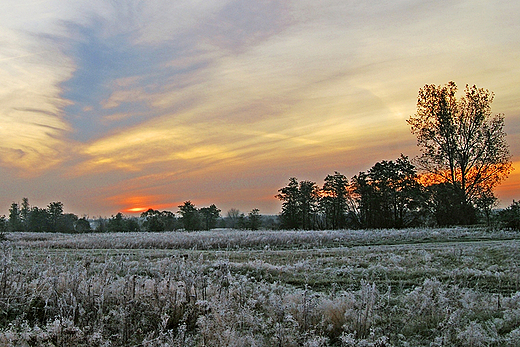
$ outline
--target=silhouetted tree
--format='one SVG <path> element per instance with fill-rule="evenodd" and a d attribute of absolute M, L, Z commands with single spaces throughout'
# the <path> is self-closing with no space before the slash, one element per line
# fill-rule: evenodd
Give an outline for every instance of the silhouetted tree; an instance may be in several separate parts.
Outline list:
<path fill-rule="evenodd" d="M 1 215 L 3 216 L 0 216 L 0 236 L 0 240 L 5 239 L 5 235 L 4 235 L 8 230 L 8 221 L 5 215 Z"/>
<path fill-rule="evenodd" d="M 299 203 L 299 215 L 300 219 L 299 223 L 301 228 L 307 230 L 314 229 L 316 226 L 316 217 L 318 212 L 319 192 L 319 188 L 315 182 L 309 181 L 301 181 L 299 184 L 299 193 L 298 197 Z"/>
<path fill-rule="evenodd" d="M 157 232 L 168 230 L 169 231 L 175 230 L 175 221 L 176 223 L 175 215 L 170 211 L 162 211 L 150 209 L 142 213 L 140 217 L 144 220 L 143 225 L 144 229 L 148 231 Z"/>
<path fill-rule="evenodd" d="M 65 213 L 67 214 L 62 214 L 58 221 L 57 227 L 56 230 L 58 232 L 67 233 L 71 233 L 75 232 L 75 225 L 78 219 L 78 216 L 74 214 L 70 213 Z"/>
<path fill-rule="evenodd" d="M 108 232 L 136 232 L 140 231 L 140 227 L 137 218 L 133 217 L 125 217 L 120 211 L 116 215 L 111 217 L 108 221 L 106 228 Z"/>
<path fill-rule="evenodd" d="M 164 231 L 165 229 L 164 221 L 163 220 L 160 211 L 151 209 L 146 210 L 148 211 L 143 212 L 140 216 L 143 220 L 143 226 L 144 230 L 152 232 L 157 232 Z"/>
<path fill-rule="evenodd" d="M 110 232 L 124 232 L 129 230 L 126 230 L 125 223 L 123 217 L 123 213 L 119 212 L 114 216 L 113 216 L 108 220 L 107 227 L 107 231 Z"/>
<path fill-rule="evenodd" d="M 20 231 L 24 230 L 20 216 L 20 210 L 18 204 L 18 203 L 13 202 L 10 207 L 9 212 L 8 230 L 12 232 Z"/>
<path fill-rule="evenodd" d="M 20 215 L 21 221 L 23 225 L 25 231 L 28 231 L 28 226 L 30 210 L 30 206 L 29 201 L 27 197 L 24 197 L 22 200 L 21 210 L 20 211 Z"/>
<path fill-rule="evenodd" d="M 461 225 L 475 223 L 477 219 L 476 210 L 472 205 L 464 203 L 460 191 L 456 189 L 453 185 L 448 182 L 439 183 L 428 186 L 429 197 L 432 216 L 433 214 L 436 226 L 446 226 Z"/>
<path fill-rule="evenodd" d="M 90 222 L 88 221 L 86 217 L 82 217 L 77 220 L 75 224 L 75 231 L 79 233 L 83 233 L 90 232 L 91 230 Z"/>
<path fill-rule="evenodd" d="M 138 219 L 135 217 L 126 217 L 128 218 L 124 218 L 124 230 L 128 232 L 140 232 L 141 230 Z"/>
<path fill-rule="evenodd" d="M 249 212 L 248 217 L 248 228 L 252 230 L 258 230 L 261 226 L 261 217 L 259 209 L 255 208 Z"/>
<path fill-rule="evenodd" d="M 216 205 L 212 204 L 211 206 L 207 207 L 200 208 L 199 212 L 202 220 L 202 227 L 204 230 L 208 230 L 212 229 L 216 227 L 217 221 L 220 216 L 220 214 L 221 210 L 216 207 Z"/>
<path fill-rule="evenodd" d="M 240 213 L 238 217 L 237 224 L 237 228 L 242 230 L 248 228 L 248 222 L 247 218 L 244 213 Z"/>
<path fill-rule="evenodd" d="M 494 195 L 492 191 L 487 191 L 482 194 L 477 198 L 476 203 L 477 209 L 481 211 L 486 223 L 489 227 L 491 224 L 491 220 L 493 209 L 497 206 L 498 202 L 498 198 Z"/>
<path fill-rule="evenodd" d="M 32 232 L 40 232 L 53 231 L 49 222 L 50 220 L 49 214 L 47 209 L 39 208 L 37 206 L 33 206 L 29 215 L 28 230 Z"/>
<path fill-rule="evenodd" d="M 504 210 L 500 211 L 499 216 L 500 223 L 502 227 L 511 229 L 516 230 L 520 230 L 520 202 L 513 200 L 512 204 Z"/>
<path fill-rule="evenodd" d="M 295 177 L 289 179 L 289 185 L 280 189 L 279 190 L 279 194 L 274 197 L 282 201 L 282 211 L 280 215 L 281 227 L 287 229 L 310 229 L 314 228 L 318 209 L 319 189 L 315 182 L 309 181 L 303 181 L 299 183 Z"/>
<path fill-rule="evenodd" d="M 325 218 L 325 224 L 323 227 L 327 229 L 336 229 L 345 228 L 348 226 L 353 226 L 355 218 L 355 208 L 353 198 L 350 191 L 348 179 L 343 175 L 336 171 L 333 175 L 329 175 L 325 178 L 323 187 L 321 193 L 320 206 Z"/>
<path fill-rule="evenodd" d="M 6 235 L 5 235 L 8 230 L 8 221 L 5 215 L 1 215 L 3 216 L 0 216 L 0 241 L 4 241 L 7 239 Z"/>
<path fill-rule="evenodd" d="M 174 213 L 170 211 L 162 211 L 161 214 L 165 229 L 165 231 L 173 231 L 177 229 L 178 228 L 177 223 L 177 218 L 176 218 Z"/>
<path fill-rule="evenodd" d="M 425 205 L 425 196 L 421 186 L 418 182 L 415 167 L 410 162 L 406 156 L 402 156 L 395 161 L 382 161 L 377 163 L 365 173 L 361 173 L 353 178 L 354 190 L 358 198 L 359 217 L 363 228 L 399 228 L 419 225 L 421 211 Z"/>
<path fill-rule="evenodd" d="M 49 225 L 52 231 L 58 231 L 58 226 L 59 222 L 62 217 L 63 213 L 63 203 L 59 202 L 51 202 L 48 206 L 47 208 L 49 221 Z"/>
<path fill-rule="evenodd" d="M 234 228 L 232 229 L 238 228 L 238 224 L 240 215 L 241 214 L 240 210 L 239 210 L 235 208 L 231 208 L 227 213 L 227 217 L 226 219 L 227 223 L 227 227 Z"/>
<path fill-rule="evenodd" d="M 274 197 L 282 201 L 282 210 L 280 214 L 281 228 L 288 229 L 297 229 L 301 227 L 300 218 L 301 211 L 300 207 L 301 201 L 298 181 L 295 177 L 289 178 L 289 184 L 285 187 L 278 190 L 279 194 Z"/>
<path fill-rule="evenodd" d="M 181 222 L 185 230 L 189 231 L 200 230 L 201 228 L 201 220 L 199 212 L 195 206 L 189 201 L 185 201 L 184 204 L 179 206 L 179 212 L 181 215 Z"/>
<path fill-rule="evenodd" d="M 418 91 L 417 113 L 408 120 L 412 133 L 417 136 L 418 145 L 423 153 L 418 159 L 420 167 L 430 173 L 438 183 L 451 185 L 453 187 L 443 192 L 457 197 L 450 209 L 457 209 L 460 216 L 459 224 L 469 224 L 473 222 L 475 213 L 470 210 L 476 207 L 477 200 L 483 196 L 490 196 L 493 192 L 494 187 L 507 177 L 511 169 L 509 149 L 505 139 L 503 115 L 491 115 L 491 104 L 494 97 L 493 93 L 475 86 L 465 88 L 464 95 L 458 100 L 456 96 L 457 87 L 453 81 L 444 86 L 426 85 Z"/>

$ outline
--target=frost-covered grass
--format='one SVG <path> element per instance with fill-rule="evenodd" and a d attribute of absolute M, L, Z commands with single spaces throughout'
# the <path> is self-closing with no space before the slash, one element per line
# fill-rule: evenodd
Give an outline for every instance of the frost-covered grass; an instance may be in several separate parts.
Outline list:
<path fill-rule="evenodd" d="M 216 250 L 239 249 L 259 249 L 322 248 L 367 245 L 381 245 L 411 243 L 491 240 L 520 239 L 520 235 L 516 232 L 498 230 L 491 232 L 484 228 L 445 228 L 443 229 L 415 229 L 351 230 L 305 231 L 278 231 L 266 230 L 258 231 L 223 229 L 195 232 L 167 232 L 155 233 L 151 232 L 65 234 L 55 233 L 26 233 L 22 232 L 8 234 L 7 238 L 14 244 L 25 247 L 65 248 L 82 249 L 180 249 Z"/>
<path fill-rule="evenodd" d="M 143 233 L 70 235 L 17 233 L 8 235 L 8 241 L 0 244 L 0 345 L 5 346 L 381 346 L 520 346 L 520 234 L 460 228 L 454 229 L 347 231 L 236 231 L 224 230 L 190 233 Z"/>

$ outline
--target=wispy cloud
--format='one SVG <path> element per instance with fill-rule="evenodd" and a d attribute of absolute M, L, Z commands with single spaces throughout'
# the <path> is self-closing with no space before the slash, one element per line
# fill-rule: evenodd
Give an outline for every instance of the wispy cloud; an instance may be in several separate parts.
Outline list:
<path fill-rule="evenodd" d="M 0 49 L 0 78 L 2 82 L 0 89 L 0 158 L 0 164 L 9 167 L 19 168 L 24 175 L 32 175 L 55 165 L 63 160 L 65 143 L 63 139 L 70 128 L 65 119 L 62 109 L 68 102 L 60 98 L 60 92 L 59 83 L 71 76 L 72 70 L 69 59 L 35 41 L 33 37 L 5 28 L 2 32 L 2 45 Z"/>
<path fill-rule="evenodd" d="M 10 174 L 54 172 L 64 177 L 78 196 L 90 190 L 108 206 L 124 206 L 132 203 L 160 206 L 192 197 L 230 202 L 234 199 L 252 207 L 256 198 L 262 206 L 277 206 L 271 198 L 290 175 L 317 179 L 332 169 L 354 174 L 371 166 L 375 161 L 413 152 L 415 142 L 405 121 L 414 112 L 417 90 L 426 83 L 473 83 L 497 92 L 494 111 L 506 113 L 506 123 L 515 124 L 519 121 L 517 87 L 520 77 L 519 5 L 508 0 L 493 3 L 465 1 L 417 2 L 402 0 L 389 3 L 328 0 L 320 1 L 141 1 L 79 1 L 72 3 L 51 0 L 9 3 L 0 28 L 0 122 L 0 165 L 14 170 Z M 508 129 L 513 153 L 519 152 L 517 126 Z"/>

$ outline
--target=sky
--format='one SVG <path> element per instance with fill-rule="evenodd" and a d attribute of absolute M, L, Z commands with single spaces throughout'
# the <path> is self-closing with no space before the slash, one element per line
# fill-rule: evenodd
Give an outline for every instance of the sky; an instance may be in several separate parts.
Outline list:
<path fill-rule="evenodd" d="M 453 80 L 462 91 L 467 83 L 495 92 L 492 112 L 505 114 L 505 129 L 514 167 L 519 168 L 495 191 L 503 207 L 520 198 L 520 2 L 495 0 L 436 1 L 272 0 L 126 0 L 3 0 L 0 6 L 0 214 L 7 214 L 10 204 L 27 197 L 32 205 L 43 207 L 54 200 L 63 202 L 65 211 L 92 217 L 137 213 L 149 208 L 175 211 L 187 199 L 199 207 L 216 204 L 224 215 L 231 207 L 246 212 L 258 207 L 263 214 L 277 214 L 281 204 L 274 197 L 291 177 L 323 183 L 325 176 L 338 171 L 349 178 L 383 160 L 395 160 L 402 153 L 412 158 L 420 153 L 406 120 L 415 113 L 418 90 L 426 84 L 441 85 Z"/>

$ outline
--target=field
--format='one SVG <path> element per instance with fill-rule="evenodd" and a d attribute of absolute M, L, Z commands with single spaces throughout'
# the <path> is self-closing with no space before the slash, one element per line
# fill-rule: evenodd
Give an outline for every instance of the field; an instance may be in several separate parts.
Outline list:
<path fill-rule="evenodd" d="M 220 230 L 197 232 L 94 234 L 9 233 L 0 250 L 0 346 L 353 346 L 520 346 L 520 233 L 475 229 L 433 229 L 338 231 L 254 231 Z"/>

